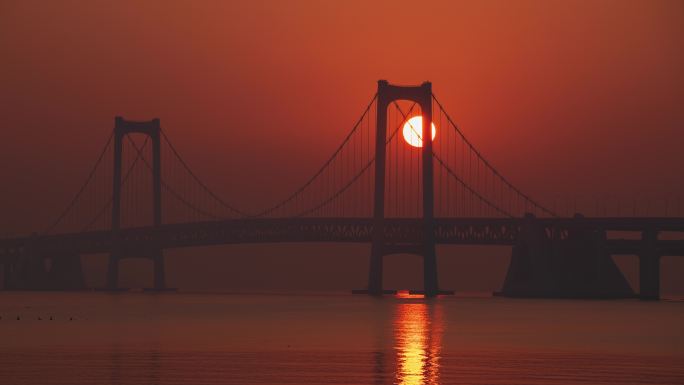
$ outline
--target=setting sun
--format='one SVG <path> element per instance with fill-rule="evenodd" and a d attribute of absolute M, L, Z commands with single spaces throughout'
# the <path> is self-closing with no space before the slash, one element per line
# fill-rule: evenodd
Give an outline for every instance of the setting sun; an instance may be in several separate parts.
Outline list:
<path fill-rule="evenodd" d="M 411 118 L 407 120 L 403 127 L 403 135 L 406 142 L 410 145 L 414 147 L 423 147 L 422 134 L 422 116 L 418 115 Z M 432 124 L 432 139 L 434 140 L 436 133 L 436 128 L 433 122 Z"/>

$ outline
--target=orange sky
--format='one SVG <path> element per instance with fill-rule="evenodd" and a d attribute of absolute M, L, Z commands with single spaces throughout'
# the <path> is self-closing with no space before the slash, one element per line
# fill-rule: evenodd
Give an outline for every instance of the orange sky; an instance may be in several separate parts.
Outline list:
<path fill-rule="evenodd" d="M 0 196 L 0 235 L 22 233 L 44 227 L 66 204 L 85 177 L 113 125 L 115 114 L 132 119 L 161 118 L 162 126 L 205 182 L 237 205 L 255 209 L 275 201 L 301 183 L 339 144 L 374 92 L 378 78 L 406 84 L 432 80 L 434 91 L 476 146 L 513 182 L 542 202 L 571 197 L 636 199 L 647 196 L 661 199 L 667 195 L 684 198 L 684 150 L 684 4 L 680 1 L 444 1 L 440 2 L 294 1 L 156 1 L 3 1 L 0 5 L 0 117 L 0 180 L 4 181 Z"/>

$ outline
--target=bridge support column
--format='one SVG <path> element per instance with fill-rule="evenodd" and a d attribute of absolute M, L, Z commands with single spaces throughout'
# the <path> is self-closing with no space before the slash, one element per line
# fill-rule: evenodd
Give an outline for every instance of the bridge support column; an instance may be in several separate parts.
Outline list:
<path fill-rule="evenodd" d="M 640 274 L 640 287 L 639 298 L 643 300 L 656 300 L 660 299 L 660 260 L 659 256 L 640 256 L 639 260 Z"/>
<path fill-rule="evenodd" d="M 422 117 L 422 131 L 421 135 L 423 139 L 422 155 L 423 219 L 423 234 L 424 288 L 424 295 L 427 297 L 434 297 L 439 294 L 437 265 L 434 235 L 434 188 L 433 145 L 431 132 L 432 122 L 432 100 L 431 83 L 426 82 L 421 87 L 423 94 L 419 103 L 421 107 Z"/>
<path fill-rule="evenodd" d="M 14 290 L 18 289 L 17 280 L 16 267 L 16 263 L 9 261 L 5 261 L 3 265 L 3 276 L 4 274 L 3 281 L 3 289 L 8 290 Z"/>
<path fill-rule="evenodd" d="M 423 260 L 424 268 L 423 266 L 424 284 L 424 295 L 427 297 L 434 297 L 440 294 L 438 283 L 438 277 L 436 255 L 435 245 L 434 243 L 424 246 L 425 250 L 423 254 Z"/>
<path fill-rule="evenodd" d="M 3 269 L 3 285 L 2 289 L 9 289 L 9 280 L 11 279 L 10 270 L 10 264 L 6 261 L 4 261 L 2 265 Z"/>
<path fill-rule="evenodd" d="M 540 224 L 533 215 L 527 214 L 524 221 L 519 230 L 517 244 L 513 246 L 511 260 L 501 294 L 508 297 L 545 297 L 555 290 L 553 276 L 551 241 Z"/>
<path fill-rule="evenodd" d="M 387 107 L 389 103 L 389 99 L 386 90 L 388 86 L 387 81 L 379 81 L 378 86 L 376 124 L 375 163 L 374 198 L 373 214 L 374 222 L 369 270 L 368 288 L 367 293 L 371 295 L 379 296 L 383 294 L 383 259 L 385 252 L 384 248 L 385 242 L 385 173 L 386 149 L 385 145 L 387 125 Z"/>
<path fill-rule="evenodd" d="M 119 272 L 119 267 L 120 257 L 118 253 L 112 253 L 109 258 L 108 265 L 106 287 L 109 290 L 116 290 L 118 286 Z"/>
<path fill-rule="evenodd" d="M 660 299 L 660 256 L 656 248 L 657 236 L 657 231 L 651 230 L 645 230 L 642 236 L 643 248 L 639 256 L 639 265 L 640 287 L 639 298 L 643 300 L 656 300 Z"/>
<path fill-rule="evenodd" d="M 151 260 L 153 264 L 153 284 L 151 290 L 166 290 L 165 269 L 165 262 L 163 250 L 159 248 L 146 248 L 137 250 L 129 250 L 121 252 L 115 252 L 110 255 L 107 279 L 107 290 L 118 290 L 119 266 L 120 261 L 125 258 L 143 258 Z"/>
<path fill-rule="evenodd" d="M 28 264 L 26 262 L 25 256 L 9 261 L 4 264 L 4 290 L 21 290 L 40 289 L 36 287 L 31 287 L 31 281 L 36 282 L 29 277 L 36 274 L 36 272 L 30 273 Z M 34 268 L 39 267 L 34 265 Z M 38 272 L 39 275 L 42 272 Z"/>
<path fill-rule="evenodd" d="M 85 281 L 83 275 L 80 255 L 75 253 L 71 253 L 58 256 L 52 258 L 52 266 L 48 274 L 49 289 L 53 290 L 81 290 L 85 288 Z"/>
<path fill-rule="evenodd" d="M 42 258 L 32 255 L 28 256 L 26 260 L 20 262 L 15 276 L 16 289 L 23 290 L 44 290 L 48 288 L 47 279 L 47 273 Z"/>
<path fill-rule="evenodd" d="M 162 290 L 166 289 L 165 274 L 165 264 L 164 255 L 162 250 L 157 250 L 152 258 L 154 265 L 154 281 L 153 285 L 155 290 Z"/>
<path fill-rule="evenodd" d="M 371 251 L 369 271 L 368 286 L 368 294 L 372 295 L 379 296 L 383 294 L 383 260 L 384 256 L 380 247 L 373 245 Z"/>
<path fill-rule="evenodd" d="M 37 238 L 34 234 L 27 241 L 24 247 L 24 252 L 13 261 L 11 270 L 10 285 L 14 290 L 43 290 L 48 288 L 47 272 L 45 266 L 44 260 L 40 249 L 38 246 Z"/>

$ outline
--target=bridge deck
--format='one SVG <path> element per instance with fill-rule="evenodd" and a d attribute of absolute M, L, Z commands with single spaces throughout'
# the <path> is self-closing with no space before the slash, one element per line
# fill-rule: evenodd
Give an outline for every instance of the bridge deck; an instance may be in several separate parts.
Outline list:
<path fill-rule="evenodd" d="M 244 243 L 311 242 L 362 243 L 371 242 L 374 221 L 370 218 L 273 218 L 269 219 L 238 219 L 189 223 L 167 224 L 157 227 L 145 227 L 122 229 L 116 242 L 111 231 L 97 231 L 54 235 L 39 237 L 25 237 L 0 240 L 0 258 L 23 254 L 27 248 L 37 249 L 44 253 L 56 255 L 64 253 L 105 253 L 113 250 L 115 243 L 119 248 L 135 250 L 148 247 L 173 248 Z M 440 244 L 485 245 L 514 245 L 522 225 L 530 219 L 516 218 L 439 218 L 434 221 L 435 241 Z M 660 231 L 684 231 L 684 218 L 543 218 L 531 220 L 547 229 L 589 228 L 610 231 L 643 231 L 649 229 Z M 409 218 L 391 218 L 385 220 L 385 239 L 390 244 L 416 244 L 421 242 L 423 223 L 421 219 Z M 640 251 L 640 240 L 618 240 L 606 242 L 611 253 L 630 254 Z M 684 241 L 657 241 L 669 255 L 684 255 Z"/>

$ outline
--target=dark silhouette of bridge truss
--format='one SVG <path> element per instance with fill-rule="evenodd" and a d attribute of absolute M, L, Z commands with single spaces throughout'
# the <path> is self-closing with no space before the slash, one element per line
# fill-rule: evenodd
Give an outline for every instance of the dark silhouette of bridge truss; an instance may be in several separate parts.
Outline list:
<path fill-rule="evenodd" d="M 159 120 L 133 123 L 117 116 L 112 133 L 89 176 L 67 208 L 47 230 L 30 236 L 0 239 L 0 262 L 3 266 L 5 289 L 61 290 L 85 288 L 80 259 L 83 254 L 105 253 L 109 255 L 107 289 L 117 289 L 121 258 L 150 258 L 154 265 L 154 289 L 166 289 L 163 249 L 245 243 L 308 242 L 371 243 L 368 288 L 356 292 L 383 295 L 383 257 L 401 252 L 423 256 L 424 294 L 431 297 L 443 293 L 438 285 L 436 244 L 512 246 L 512 258 L 502 292 L 506 296 L 570 298 L 625 298 L 635 294 L 611 258 L 615 254 L 637 254 L 640 262 L 640 298 L 659 299 L 661 256 L 684 255 L 684 241 L 658 239 L 662 231 L 684 231 L 684 217 L 608 217 L 560 216 L 520 191 L 482 156 L 448 115 L 427 82 L 417 86 L 395 86 L 379 80 L 377 92 L 342 144 L 314 175 L 284 199 L 259 212 L 241 211 L 208 188 L 185 162 L 162 129 Z M 403 130 L 409 129 L 422 138 L 422 147 L 411 147 L 400 139 Z M 641 240 L 609 239 L 610 231 L 640 232 Z M 409 116 L 422 115 L 422 128 L 406 124 Z M 429 128 L 433 123 L 440 127 L 440 135 L 433 140 Z M 114 160 L 111 168 L 106 165 L 107 159 Z M 45 260 L 52 261 L 47 270 Z"/>

